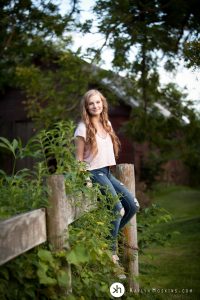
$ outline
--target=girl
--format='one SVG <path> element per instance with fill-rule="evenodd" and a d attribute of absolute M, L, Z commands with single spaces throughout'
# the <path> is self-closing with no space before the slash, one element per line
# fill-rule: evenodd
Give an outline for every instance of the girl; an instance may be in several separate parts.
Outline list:
<path fill-rule="evenodd" d="M 136 200 L 123 184 L 116 179 L 110 172 L 110 167 L 116 164 L 115 158 L 117 158 L 120 144 L 119 140 L 114 131 L 108 118 L 108 105 L 106 99 L 98 90 L 92 89 L 84 94 L 81 104 L 81 115 L 82 119 L 75 131 L 76 160 L 83 161 L 87 163 L 87 169 L 91 174 L 92 181 L 99 183 L 102 188 L 102 194 L 105 187 L 114 196 L 118 198 L 118 202 L 114 206 L 115 219 L 112 223 L 113 227 L 111 234 L 113 239 L 112 252 L 112 256 L 113 262 L 117 263 L 118 257 L 116 253 L 116 241 L 119 230 L 124 227 L 136 212 L 138 208 Z"/>

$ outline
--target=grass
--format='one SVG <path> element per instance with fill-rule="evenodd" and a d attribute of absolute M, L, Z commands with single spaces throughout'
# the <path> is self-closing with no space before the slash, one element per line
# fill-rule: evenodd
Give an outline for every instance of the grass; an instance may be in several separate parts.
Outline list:
<path fill-rule="evenodd" d="M 170 212 L 172 216 L 172 220 L 168 223 L 157 225 L 155 229 L 157 232 L 173 234 L 170 240 L 165 246 L 153 246 L 146 251 L 146 255 L 141 255 L 139 259 L 141 269 L 147 271 L 140 275 L 141 283 L 140 285 L 142 289 L 148 289 L 157 288 L 155 293 L 148 293 L 141 295 L 140 299 L 192 299 L 190 300 L 200 299 L 200 240 L 199 236 L 200 230 L 200 190 L 196 190 L 186 187 L 172 186 L 174 187 L 163 188 L 156 191 L 153 195 L 153 203 L 156 203 Z M 172 233 L 176 231 L 176 235 Z M 161 289 L 166 289 L 166 291 Z"/>

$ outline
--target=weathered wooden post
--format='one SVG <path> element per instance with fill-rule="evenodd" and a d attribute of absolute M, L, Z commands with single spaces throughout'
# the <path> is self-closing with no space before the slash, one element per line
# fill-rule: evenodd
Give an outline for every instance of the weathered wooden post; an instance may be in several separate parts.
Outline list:
<path fill-rule="evenodd" d="M 67 197 L 65 192 L 64 175 L 52 175 L 47 179 L 47 183 L 49 191 L 49 205 L 47 209 L 47 238 L 49 242 L 53 247 L 54 250 L 61 250 L 69 247 L 68 240 L 68 222 L 67 201 Z M 68 282 L 66 282 L 66 294 L 72 292 L 71 277 L 71 270 L 70 265 L 66 263 L 67 265 L 63 266 L 68 274 Z"/>
<path fill-rule="evenodd" d="M 130 291 L 139 292 L 139 284 L 134 278 L 134 277 L 139 275 L 138 260 L 138 253 L 137 246 L 138 248 L 137 239 L 137 227 L 136 214 L 130 221 L 129 225 L 127 225 L 124 229 L 124 233 L 126 241 L 126 243 L 131 247 L 125 247 L 125 254 L 126 260 L 128 263 L 127 270 L 128 268 L 129 280 L 129 285 Z M 116 168 L 116 175 L 119 180 L 126 186 L 131 193 L 135 196 L 135 184 L 134 165 L 132 164 L 118 164 Z"/>

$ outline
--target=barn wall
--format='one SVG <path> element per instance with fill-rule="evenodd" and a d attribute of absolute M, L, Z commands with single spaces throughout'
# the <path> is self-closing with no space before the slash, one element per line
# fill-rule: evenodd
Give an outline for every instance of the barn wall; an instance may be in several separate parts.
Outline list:
<path fill-rule="evenodd" d="M 128 138 L 123 134 L 121 130 L 124 123 L 129 119 L 130 115 L 130 107 L 126 105 L 120 101 L 118 106 L 111 106 L 110 109 L 109 114 L 112 125 L 116 133 L 120 140 L 121 144 L 121 148 L 118 160 L 117 162 L 120 163 L 134 163 L 134 152 L 133 143 L 130 138 Z"/>
<path fill-rule="evenodd" d="M 1 95 L 0 100 L 0 136 L 6 137 L 7 139 L 11 141 L 15 138 L 20 138 L 23 145 L 26 144 L 29 139 L 34 133 L 34 129 L 33 122 L 29 119 L 27 117 L 23 102 L 25 100 L 25 96 L 18 90 L 11 89 L 3 95 Z M 1 149 L 0 156 L 0 168 L 4 170 L 9 173 L 12 171 L 13 162 L 13 158 L 5 151 Z M 30 158 L 26 158 L 17 162 L 16 169 L 18 170 L 24 168 L 31 168 L 33 164 L 33 160 Z"/>
<path fill-rule="evenodd" d="M 24 144 L 34 135 L 34 126 L 31 120 L 27 118 L 27 115 L 23 103 L 25 96 L 18 90 L 10 90 L 0 97 L 0 136 L 3 136 L 10 140 L 19 137 Z M 133 163 L 135 167 L 136 179 L 138 182 L 141 177 L 142 162 L 148 154 L 148 147 L 147 143 L 142 144 L 138 144 L 126 137 L 124 135 L 121 131 L 122 126 L 130 117 L 131 108 L 120 99 L 118 106 L 114 106 L 110 105 L 109 115 L 112 125 L 120 140 L 121 144 L 121 150 L 117 163 Z M 171 183 L 172 182 L 179 184 L 187 184 L 189 180 L 188 171 L 181 161 L 170 161 L 163 166 L 164 172 L 162 178 L 157 178 L 160 180 Z M 12 169 L 13 159 L 0 149 L 0 169 L 2 169 L 9 173 Z M 28 168 L 32 168 L 33 164 L 33 160 L 30 158 L 25 158 L 17 163 L 17 169 Z"/>

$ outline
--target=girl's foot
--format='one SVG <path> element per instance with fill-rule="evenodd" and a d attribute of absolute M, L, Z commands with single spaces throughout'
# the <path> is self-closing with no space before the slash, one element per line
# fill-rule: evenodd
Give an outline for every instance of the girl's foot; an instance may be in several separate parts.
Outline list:
<path fill-rule="evenodd" d="M 112 259 L 114 263 L 114 265 L 115 263 L 117 267 L 116 272 L 117 277 L 122 280 L 124 279 L 124 280 L 126 279 L 126 275 L 125 274 L 124 269 L 119 263 L 119 258 L 115 253 L 112 257 Z"/>

